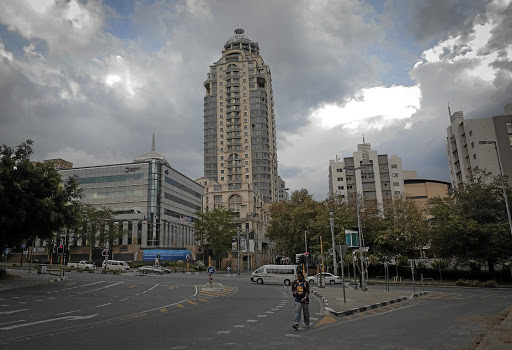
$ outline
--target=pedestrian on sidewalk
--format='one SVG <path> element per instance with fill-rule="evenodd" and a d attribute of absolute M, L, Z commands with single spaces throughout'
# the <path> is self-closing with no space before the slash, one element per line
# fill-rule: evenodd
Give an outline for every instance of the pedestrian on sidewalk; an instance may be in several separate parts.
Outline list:
<path fill-rule="evenodd" d="M 309 328 L 309 298 L 310 288 L 309 283 L 305 280 L 302 272 L 297 272 L 297 280 L 294 281 L 292 285 L 292 292 L 294 297 L 295 313 L 293 328 L 297 330 L 299 327 L 301 316 L 301 311 L 303 314 L 305 326 Z"/>

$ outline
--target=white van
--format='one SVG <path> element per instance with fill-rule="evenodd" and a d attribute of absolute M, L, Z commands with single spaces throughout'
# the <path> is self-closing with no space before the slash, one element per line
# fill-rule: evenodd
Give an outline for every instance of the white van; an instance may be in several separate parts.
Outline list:
<path fill-rule="evenodd" d="M 130 267 L 128 263 L 124 261 L 110 260 L 104 260 L 102 264 L 102 268 L 106 270 L 110 270 L 129 271 Z"/>
<path fill-rule="evenodd" d="M 257 282 L 258 284 L 271 283 L 283 284 L 287 286 L 297 279 L 296 270 L 297 272 L 297 265 L 265 265 L 260 267 L 251 274 L 251 282 Z"/>

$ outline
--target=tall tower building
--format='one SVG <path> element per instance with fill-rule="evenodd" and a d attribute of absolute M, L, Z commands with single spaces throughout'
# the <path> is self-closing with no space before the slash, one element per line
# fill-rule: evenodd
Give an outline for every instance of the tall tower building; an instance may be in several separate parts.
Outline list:
<path fill-rule="evenodd" d="M 265 203 L 277 201 L 279 194 L 279 181 L 277 167 L 276 138 L 274 104 L 270 70 L 261 56 L 259 44 L 246 36 L 243 29 L 235 29 L 235 35 L 228 39 L 224 46 L 221 58 L 210 67 L 205 85 L 204 106 L 204 177 L 214 181 L 230 190 L 240 190 L 248 186 L 260 192 Z"/>

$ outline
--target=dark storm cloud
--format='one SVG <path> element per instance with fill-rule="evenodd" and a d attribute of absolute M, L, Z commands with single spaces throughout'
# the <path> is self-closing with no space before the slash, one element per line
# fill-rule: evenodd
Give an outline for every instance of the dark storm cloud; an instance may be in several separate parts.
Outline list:
<path fill-rule="evenodd" d="M 491 0 L 430 0 L 426 1 L 404 0 L 394 0 L 387 3 L 385 8 L 386 14 L 395 21 L 395 25 L 403 30 L 405 35 L 410 35 L 416 40 L 421 43 L 431 43 L 436 42 L 449 36 L 455 36 L 461 33 L 468 33 L 472 31 L 474 18 L 484 13 L 486 6 Z"/>

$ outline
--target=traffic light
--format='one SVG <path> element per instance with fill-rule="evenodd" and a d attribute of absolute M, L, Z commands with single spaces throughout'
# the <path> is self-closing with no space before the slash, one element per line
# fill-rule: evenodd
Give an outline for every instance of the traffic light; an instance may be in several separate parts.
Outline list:
<path fill-rule="evenodd" d="M 57 252 L 57 247 L 54 243 L 52 247 L 52 252 L 55 253 Z"/>
<path fill-rule="evenodd" d="M 102 256 L 108 256 L 109 251 L 107 250 L 109 249 L 104 249 L 102 252 Z"/>
<path fill-rule="evenodd" d="M 300 264 L 301 262 L 301 260 L 302 254 L 296 254 L 296 260 L 295 258 L 296 264 Z"/>
<path fill-rule="evenodd" d="M 57 253 L 59 254 L 63 254 L 64 252 L 64 247 L 63 245 L 59 245 L 57 248 Z"/>

